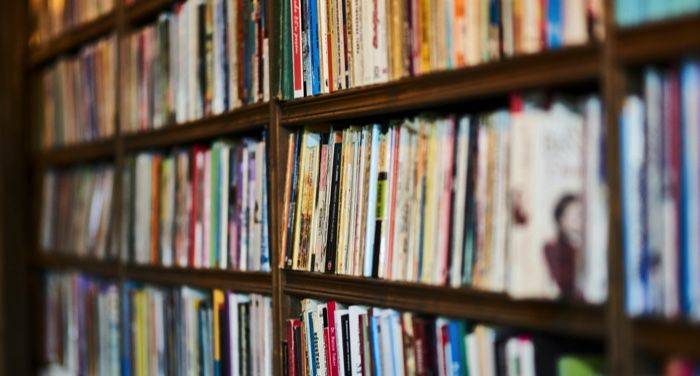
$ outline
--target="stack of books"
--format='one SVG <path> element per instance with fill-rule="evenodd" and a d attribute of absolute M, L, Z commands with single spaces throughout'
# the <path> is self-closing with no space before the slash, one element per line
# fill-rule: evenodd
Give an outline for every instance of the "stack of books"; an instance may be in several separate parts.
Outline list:
<path fill-rule="evenodd" d="M 198 145 L 188 149 L 177 149 L 169 153 L 141 153 L 127 160 L 123 178 L 122 255 L 125 260 L 140 264 L 187 267 L 263 271 L 270 271 L 270 260 L 266 145 L 263 139 L 245 138 L 239 141 L 216 141 L 210 145 Z"/>
<path fill-rule="evenodd" d="M 673 317 L 684 315 L 696 320 L 700 317 L 700 62 L 696 59 L 668 67 L 647 67 L 639 81 L 642 88 L 626 98 L 621 121 L 621 175 L 623 231 L 623 244 L 626 273 L 627 310 L 632 315 L 652 314 Z"/>
<path fill-rule="evenodd" d="M 115 133 L 116 79 L 116 37 L 112 36 L 101 40 L 85 47 L 75 55 L 61 58 L 55 63 L 45 69 L 41 75 L 38 97 L 39 106 L 43 109 L 37 117 L 42 136 L 41 145 L 46 148 L 109 137 Z"/>
<path fill-rule="evenodd" d="M 46 374 L 83 375 L 91 374 L 110 375 L 119 375 L 121 370 L 120 345 L 120 322 L 119 289 L 117 284 L 98 280 L 75 273 L 48 273 L 44 278 L 43 333 L 44 348 L 43 359 L 47 365 Z"/>
<path fill-rule="evenodd" d="M 632 26 L 651 21 L 656 21 L 668 18 L 691 14 L 700 12 L 700 1 L 696 0 L 676 0 L 672 1 L 666 0 L 615 0 L 616 21 L 620 26 Z"/>
<path fill-rule="evenodd" d="M 35 44 L 47 43 L 53 38 L 70 29 L 79 25 L 90 21 L 113 10 L 115 2 L 114 0 L 66 0 L 62 1 L 40 0 L 29 1 L 34 28 L 30 37 L 30 43 Z"/>
<path fill-rule="evenodd" d="M 272 313 L 271 298 L 253 294 L 248 295 L 215 290 L 211 293 L 186 287 L 170 289 L 126 283 L 123 306 L 124 326 L 122 332 L 124 336 L 124 374 L 151 375 L 179 374 L 218 375 L 272 375 Z"/>
<path fill-rule="evenodd" d="M 307 299 L 301 302 L 301 316 L 286 321 L 283 348 L 284 374 L 292 376 L 311 375 L 544 375 L 552 374 L 569 375 L 601 374 L 604 369 L 603 358 L 595 349 L 545 337 L 440 317 L 435 318 L 389 309 L 352 305 L 347 307 L 333 301 L 323 302 Z"/>
<path fill-rule="evenodd" d="M 114 170 L 111 165 L 96 165 L 98 166 L 80 167 L 63 170 L 49 170 L 44 175 L 41 219 L 40 246 L 44 252 L 54 252 L 76 256 L 102 259 L 114 257 L 108 244 L 110 234 Z"/>
<path fill-rule="evenodd" d="M 607 187 L 605 177 L 601 102 L 595 96 L 568 99 L 535 94 L 527 96 L 513 95 L 511 108 L 481 114 L 422 116 L 376 124 L 335 128 L 326 133 L 303 129 L 290 137 L 283 218 L 289 218 L 281 238 L 283 266 L 293 269 L 455 286 L 468 286 L 491 291 L 505 291 L 518 298 L 572 298 L 601 303 L 607 296 Z"/>
<path fill-rule="evenodd" d="M 158 128 L 168 124 L 181 123 L 224 112 L 248 104 L 269 99 L 269 65 L 268 30 L 265 19 L 268 0 L 209 0 L 203 1 L 189 0 L 177 4 L 171 11 L 161 14 L 155 23 L 123 38 L 122 77 L 122 131 L 133 132 Z"/>
<path fill-rule="evenodd" d="M 584 44 L 591 40 L 602 36 L 602 0 L 459 0 L 441 1 L 419 0 L 283 0 L 281 4 L 280 28 L 281 32 L 281 97 L 287 99 L 314 95 L 432 72 L 469 66 L 522 54 L 536 53 L 544 50 Z"/>

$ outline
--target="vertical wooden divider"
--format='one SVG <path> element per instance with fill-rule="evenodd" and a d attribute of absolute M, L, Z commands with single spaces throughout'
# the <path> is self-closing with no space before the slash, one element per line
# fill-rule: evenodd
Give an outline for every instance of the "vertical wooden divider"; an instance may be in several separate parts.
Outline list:
<path fill-rule="evenodd" d="M 614 0 L 605 0 L 605 38 L 603 44 L 601 67 L 601 85 L 605 115 L 604 123 L 606 134 L 606 166 L 609 194 L 608 285 L 608 293 L 606 318 L 607 322 L 606 340 L 609 375 L 631 375 L 633 371 L 630 322 L 625 313 L 625 282 L 624 259 L 620 229 L 622 228 L 621 202 L 620 159 L 619 152 L 620 138 L 618 122 L 624 91 L 623 71 L 617 56 L 617 29 L 615 21 L 615 9 Z"/>

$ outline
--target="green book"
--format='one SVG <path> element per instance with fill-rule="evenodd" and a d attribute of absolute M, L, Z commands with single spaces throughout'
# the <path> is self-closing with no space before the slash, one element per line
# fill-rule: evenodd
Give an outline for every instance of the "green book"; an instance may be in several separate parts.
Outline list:
<path fill-rule="evenodd" d="M 569 355 L 560 357 L 557 364 L 558 376 L 583 376 L 604 375 L 604 360 L 598 356 L 584 356 Z"/>

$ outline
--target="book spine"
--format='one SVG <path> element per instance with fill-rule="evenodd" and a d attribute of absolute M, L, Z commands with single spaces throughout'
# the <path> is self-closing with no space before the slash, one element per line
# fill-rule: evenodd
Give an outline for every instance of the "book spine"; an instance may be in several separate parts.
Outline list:
<path fill-rule="evenodd" d="M 302 42 L 303 44 L 302 29 L 301 0 L 290 0 L 291 16 L 291 44 L 292 64 L 291 69 L 293 76 L 293 98 L 299 98 L 304 96 L 304 81 L 302 65 Z"/>

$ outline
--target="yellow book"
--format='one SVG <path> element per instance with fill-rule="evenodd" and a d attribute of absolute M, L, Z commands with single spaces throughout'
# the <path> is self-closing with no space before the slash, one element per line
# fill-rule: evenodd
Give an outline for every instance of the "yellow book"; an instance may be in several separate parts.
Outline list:
<path fill-rule="evenodd" d="M 224 304 L 224 292 L 218 289 L 214 289 L 212 294 L 213 304 L 212 312 L 213 316 L 213 326 L 212 330 L 214 343 L 214 361 L 217 362 L 221 361 L 221 343 L 220 322 L 223 318 L 220 317 L 220 312 L 219 307 Z"/>

